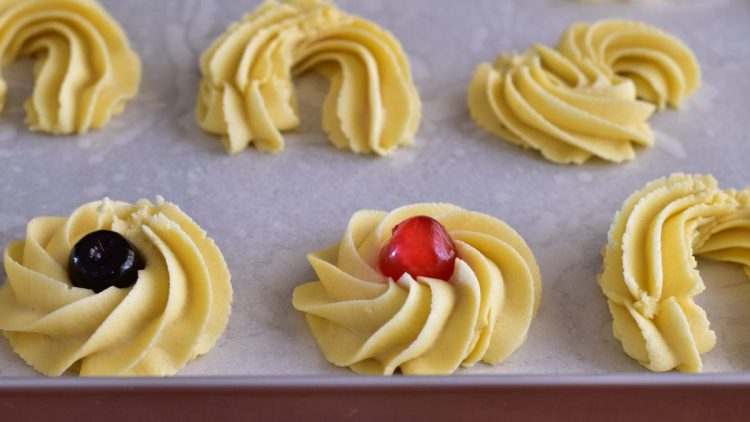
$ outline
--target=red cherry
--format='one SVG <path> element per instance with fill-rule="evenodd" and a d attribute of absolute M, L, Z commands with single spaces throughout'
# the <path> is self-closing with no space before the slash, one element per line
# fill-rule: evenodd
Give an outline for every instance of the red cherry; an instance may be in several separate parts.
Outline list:
<path fill-rule="evenodd" d="M 392 237 L 381 249 L 379 259 L 380 272 L 396 281 L 405 273 L 409 273 L 414 278 L 421 276 L 447 280 L 451 277 L 457 255 L 454 243 L 450 236 L 442 225 L 433 218 L 426 216 L 414 216 L 403 221 L 395 226 L 392 231 Z"/>

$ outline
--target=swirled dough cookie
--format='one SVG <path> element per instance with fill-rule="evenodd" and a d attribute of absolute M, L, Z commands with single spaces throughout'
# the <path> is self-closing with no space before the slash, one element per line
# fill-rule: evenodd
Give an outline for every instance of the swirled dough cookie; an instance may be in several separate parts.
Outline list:
<path fill-rule="evenodd" d="M 553 49 L 540 45 L 536 45 L 521 55 L 501 55 L 494 64 L 482 63 L 476 70 L 469 86 L 468 103 L 472 118 L 483 128 L 513 143 L 540 151 L 545 158 L 556 163 L 582 163 L 594 156 L 613 162 L 621 162 L 635 158 L 635 145 L 648 146 L 653 145 L 653 135 L 646 121 L 653 111 L 652 105 L 635 100 L 635 86 L 628 80 L 614 82 L 604 77 L 590 78 L 572 62 Z"/>
<path fill-rule="evenodd" d="M 104 126 L 113 116 L 122 112 L 126 102 L 136 94 L 140 79 L 141 66 L 137 55 L 130 49 L 125 33 L 115 20 L 94 0 L 0 0 L 0 56 L 4 65 L 20 56 L 33 56 L 37 60 L 34 70 L 35 82 L 32 95 L 25 103 L 27 115 L 26 122 L 32 130 L 57 134 L 81 133 Z M 0 76 L 0 110 L 3 106 L 7 90 L 6 83 Z"/>
<path fill-rule="evenodd" d="M 159 198 L 156 204 L 143 199 L 132 205 L 107 199 L 82 205 L 68 217 L 38 217 L 28 222 L 25 240 L 10 243 L 4 251 L 4 264 L 8 279 L 0 289 L 0 326 L 15 352 L 37 371 L 49 376 L 59 375 L 70 369 L 86 376 L 139 375 L 171 375 L 183 368 L 188 361 L 209 351 L 223 331 L 229 316 L 232 298 L 230 276 L 221 252 L 204 231 L 176 206 Z M 106 270 L 114 269 L 132 277 L 125 288 L 92 285 L 82 288 L 80 283 L 108 282 Z"/>
<path fill-rule="evenodd" d="M 320 280 L 296 287 L 293 294 L 293 306 L 306 314 L 309 325 L 326 359 L 338 366 L 347 366 L 357 373 L 390 375 L 398 369 L 405 374 L 449 374 L 461 366 L 471 366 L 480 360 L 490 364 L 500 363 L 524 342 L 538 307 L 541 293 L 540 273 L 533 255 L 522 238 L 514 230 L 498 219 L 447 204 L 417 204 L 397 209 L 389 213 L 378 211 L 359 211 L 353 215 L 339 244 L 309 255 L 308 260 Z"/>
<path fill-rule="evenodd" d="M 574 24 L 566 31 L 558 44 L 557 50 L 536 44 L 522 55 L 501 55 L 493 65 L 482 63 L 477 68 L 468 88 L 468 106 L 472 117 L 479 126 L 512 143 L 539 150 L 548 161 L 581 164 L 593 156 L 615 163 L 634 159 L 636 146 L 653 146 L 653 135 L 647 122 L 655 108 L 663 108 L 665 104 L 676 107 L 697 88 L 700 82 L 700 70 L 691 51 L 677 39 L 654 27 L 633 21 L 604 20 L 591 24 Z"/>
<path fill-rule="evenodd" d="M 712 349 L 716 341 L 705 312 L 693 299 L 706 288 L 696 268 L 695 256 L 742 264 L 750 277 L 750 250 L 747 243 L 750 238 L 750 188 L 740 191 L 718 189 L 715 178 L 705 175 L 674 174 L 668 178 L 656 180 L 630 196 L 616 215 L 609 233 L 609 242 L 603 252 L 603 271 L 597 280 L 607 299 L 613 319 L 613 331 L 627 354 L 652 371 L 665 371 L 673 369 L 696 373 L 702 369 L 701 355 Z"/>
<path fill-rule="evenodd" d="M 615 81 L 623 79 L 632 80 L 636 85 L 638 97 L 655 104 L 660 110 L 667 105 L 675 108 L 680 106 L 683 100 L 691 94 L 699 87 L 701 78 L 699 66 L 692 51 L 677 38 L 653 26 L 638 22 L 623 20 L 605 20 L 590 24 L 580 23 L 570 26 L 558 43 L 558 50 L 581 67 L 592 66 L 604 73 L 607 77 Z"/>
<path fill-rule="evenodd" d="M 323 127 L 334 146 L 360 153 L 388 154 L 397 147 L 411 143 L 420 119 L 420 101 L 410 74 L 409 65 L 398 41 L 390 34 L 372 23 L 339 10 L 331 3 L 321 0 L 288 0 L 280 3 L 270 0 L 232 26 L 213 43 L 201 58 L 202 80 L 196 108 L 197 123 L 206 131 L 220 135 L 228 152 L 237 153 L 252 143 L 261 151 L 278 152 L 285 146 L 281 132 L 296 128 L 300 123 L 292 77 L 312 68 L 330 80 L 330 90 L 323 106 Z"/>

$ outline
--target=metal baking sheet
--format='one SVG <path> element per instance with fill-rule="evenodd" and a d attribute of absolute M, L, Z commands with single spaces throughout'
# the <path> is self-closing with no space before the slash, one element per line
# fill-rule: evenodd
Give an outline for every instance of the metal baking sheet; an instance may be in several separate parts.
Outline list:
<path fill-rule="evenodd" d="M 233 21 L 260 3 L 246 0 L 102 0 L 103 5 L 123 24 L 144 65 L 140 94 L 104 129 L 77 137 L 52 137 L 29 132 L 25 127 L 22 103 L 32 90 L 31 61 L 22 61 L 2 68 L 10 90 L 0 124 L 0 245 L 23 236 L 26 221 L 37 215 L 67 215 L 80 204 L 106 196 L 129 201 L 161 195 L 182 207 L 219 243 L 232 273 L 235 294 L 233 312 L 224 336 L 210 353 L 188 364 L 180 375 L 211 376 L 341 375 L 350 373 L 324 361 L 301 315 L 290 306 L 293 287 L 315 278 L 304 254 L 337 242 L 351 213 L 364 208 L 387 210 L 413 202 L 444 201 L 497 216 L 513 226 L 528 241 L 541 267 L 544 288 L 540 310 L 525 344 L 503 364 L 458 370 L 461 375 L 490 374 L 568 375 L 646 373 L 624 353 L 611 333 L 611 319 L 595 278 L 610 222 L 627 195 L 653 179 L 676 171 L 712 173 L 724 188 L 750 185 L 750 169 L 746 163 L 750 150 L 750 77 L 750 3 L 743 0 L 649 0 L 595 4 L 561 0 L 498 1 L 488 0 L 338 1 L 340 8 L 375 21 L 395 34 L 406 50 L 423 103 L 423 119 L 414 145 L 384 158 L 356 155 L 331 148 L 322 130 L 320 108 L 328 85 L 315 74 L 304 75 L 297 82 L 302 120 L 301 128 L 286 135 L 287 147 L 280 155 L 269 155 L 250 149 L 235 156 L 225 155 L 219 139 L 199 129 L 192 114 L 199 81 L 198 60 L 202 51 Z M 522 51 L 534 42 L 553 44 L 570 23 L 610 17 L 631 18 L 655 24 L 678 36 L 694 50 L 703 69 L 703 85 L 681 110 L 661 111 L 650 120 L 656 135 L 656 147 L 638 152 L 636 161 L 621 165 L 594 161 L 582 166 L 560 166 L 544 161 L 539 155 L 498 140 L 473 125 L 465 104 L 466 87 L 477 63 L 493 60 L 499 52 Z M 708 288 L 697 300 L 706 310 L 719 339 L 716 348 L 703 357 L 706 372 L 746 373 L 750 368 L 750 286 L 739 267 L 701 261 L 700 268 Z M 0 339 L 0 377 L 39 376 L 11 352 L 6 341 Z"/>

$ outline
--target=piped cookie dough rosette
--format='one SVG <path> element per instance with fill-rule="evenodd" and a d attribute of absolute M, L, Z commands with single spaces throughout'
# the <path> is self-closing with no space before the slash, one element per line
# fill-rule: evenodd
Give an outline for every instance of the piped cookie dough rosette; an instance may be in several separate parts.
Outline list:
<path fill-rule="evenodd" d="M 389 213 L 378 211 L 359 211 L 353 215 L 339 244 L 309 255 L 308 259 L 320 280 L 298 286 L 293 293 L 293 307 L 305 313 L 310 327 L 325 358 L 337 366 L 348 367 L 358 373 L 391 375 L 398 369 L 405 374 L 450 374 L 460 366 L 469 367 L 480 361 L 497 365 L 522 345 L 538 308 L 541 292 L 540 273 L 532 253 L 518 233 L 497 218 L 446 204 L 417 204 L 397 209 Z"/>
<path fill-rule="evenodd" d="M 34 69 L 35 81 L 32 96 L 24 103 L 27 114 L 26 122 L 32 130 L 57 134 L 81 133 L 106 125 L 112 117 L 122 112 L 126 102 L 136 94 L 140 80 L 141 65 L 138 56 L 130 49 L 126 35 L 117 22 L 94 0 L 0 0 L 0 54 L 2 66 L 22 56 L 32 56 L 37 60 Z M 0 75 L 0 110 L 3 106 L 7 90 L 6 81 Z"/>
<path fill-rule="evenodd" d="M 540 151 L 545 158 L 553 162 L 581 164 L 592 157 L 618 163 L 635 159 L 635 147 L 651 147 L 655 141 L 647 120 L 656 110 L 668 105 L 676 107 L 700 85 L 700 69 L 690 49 L 674 37 L 654 27 L 639 22 L 618 20 L 604 20 L 591 24 L 574 24 L 563 34 L 556 49 L 536 44 L 522 54 L 500 55 L 494 64 L 483 63 L 478 66 L 468 87 L 468 105 L 472 118 L 479 126 L 512 143 Z"/>
<path fill-rule="evenodd" d="M 225 328 L 231 308 L 232 292 L 229 273 L 221 252 L 203 230 L 175 205 L 158 198 L 156 205 L 144 199 L 132 204 L 107 199 L 82 205 L 68 217 L 37 217 L 28 222 L 25 240 L 11 242 L 4 251 L 4 264 L 8 278 L 0 290 L 0 326 L 15 352 L 37 371 L 49 376 L 58 376 L 71 369 L 83 376 L 159 376 L 176 374 L 189 361 L 211 349 Z"/>
<path fill-rule="evenodd" d="M 407 59 L 398 41 L 390 34 L 369 21 L 347 14 L 325 0 L 289 0 L 281 2 L 269 0 L 238 22 L 233 24 L 206 50 L 201 59 L 202 80 L 196 108 L 198 124 L 206 131 L 221 135 L 227 152 L 236 153 L 252 144 L 261 151 L 280 152 L 285 144 L 281 132 L 295 128 L 300 124 L 292 77 L 313 69 L 329 79 L 330 89 L 323 106 L 323 127 L 335 147 L 359 153 L 390 154 L 396 147 L 410 145 L 420 120 L 420 101 L 411 77 Z"/>
<path fill-rule="evenodd" d="M 603 20 L 592 24 L 580 23 L 572 25 L 562 36 L 557 47 L 559 51 L 579 66 L 597 68 L 613 81 L 632 80 L 636 86 L 638 97 L 654 104 L 661 110 L 667 105 L 676 108 L 699 87 L 701 76 L 700 68 L 691 50 L 680 40 L 656 27 L 640 22 L 624 20 Z"/>
<path fill-rule="evenodd" d="M 706 175 L 674 174 L 668 178 L 656 180 L 630 196 L 616 215 L 609 233 L 609 241 L 603 252 L 603 271 L 597 280 L 608 302 L 613 319 L 613 331 L 627 354 L 652 371 L 678 370 L 688 372 L 699 372 L 702 368 L 701 355 L 713 349 L 717 338 L 710 328 L 707 314 L 693 299 L 706 288 L 696 267 L 695 256 L 742 264 L 750 277 L 750 191 L 720 190 L 715 179 Z"/>
<path fill-rule="evenodd" d="M 500 55 L 494 64 L 483 63 L 476 69 L 468 90 L 468 103 L 471 116 L 479 126 L 510 142 L 540 151 L 545 158 L 556 163 L 583 163 L 593 156 L 616 163 L 635 158 L 635 146 L 652 146 L 653 135 L 647 121 L 654 110 L 652 105 L 636 100 L 634 83 L 625 80 L 614 83 L 604 76 L 585 72 L 557 51 L 541 45 L 536 45 L 522 54 Z"/>

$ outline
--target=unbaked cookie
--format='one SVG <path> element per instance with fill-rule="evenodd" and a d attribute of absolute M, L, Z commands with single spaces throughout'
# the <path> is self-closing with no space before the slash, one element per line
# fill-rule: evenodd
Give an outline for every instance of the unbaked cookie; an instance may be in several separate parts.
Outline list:
<path fill-rule="evenodd" d="M 220 135 L 228 153 L 237 153 L 252 144 L 261 151 L 278 152 L 285 146 L 281 132 L 296 128 L 300 122 L 292 77 L 313 69 L 329 79 L 330 89 L 323 106 L 323 127 L 335 147 L 359 153 L 389 154 L 397 147 L 411 144 L 420 119 L 420 103 L 417 91 L 412 81 L 407 59 L 398 41 L 390 34 L 369 21 L 345 13 L 329 2 L 320 0 L 289 0 L 281 2 L 269 0 L 238 22 L 233 24 L 206 50 L 201 59 L 202 80 L 196 108 L 197 123 L 206 131 Z"/>
<path fill-rule="evenodd" d="M 405 374 L 450 374 L 460 366 L 469 367 L 480 361 L 493 365 L 500 363 L 523 344 L 538 308 L 541 294 L 540 273 L 533 254 L 518 233 L 501 221 L 488 215 L 463 209 L 453 205 L 428 203 L 406 206 L 390 212 L 362 210 L 353 215 L 339 244 L 309 255 L 308 260 L 320 280 L 296 287 L 293 294 L 293 307 L 305 313 L 310 327 L 325 358 L 337 366 L 348 367 L 357 373 L 391 375 L 398 369 Z"/>
<path fill-rule="evenodd" d="M 647 120 L 654 111 L 668 105 L 676 107 L 700 85 L 700 69 L 692 52 L 678 39 L 652 26 L 637 22 L 620 20 L 604 20 L 591 24 L 574 24 L 562 35 L 556 50 L 542 45 L 535 45 L 522 54 L 500 55 L 494 64 L 483 63 L 478 66 L 468 87 L 468 106 L 473 120 L 481 127 L 510 142 L 539 151 L 547 159 L 554 162 L 580 164 L 593 157 L 617 163 L 634 159 L 636 147 L 651 147 L 655 141 Z"/>
<path fill-rule="evenodd" d="M 34 69 L 35 82 L 32 95 L 24 104 L 27 113 L 26 122 L 32 130 L 56 134 L 82 133 L 106 125 L 112 117 L 122 112 L 126 102 L 137 93 L 142 68 L 138 56 L 130 49 L 126 35 L 117 22 L 94 0 L 2 0 L 0 4 L 0 56 L 4 65 L 20 56 L 32 56 L 37 60 Z M 4 105 L 7 88 L 6 83 L 0 75 L 0 110 Z"/>
<path fill-rule="evenodd" d="M 597 279 L 608 302 L 613 319 L 613 331 L 627 354 L 652 371 L 665 371 L 673 369 L 689 372 L 700 372 L 702 367 L 701 355 L 712 349 L 716 341 L 705 312 L 693 299 L 706 288 L 696 268 L 695 256 L 742 264 L 750 277 L 750 250 L 747 243 L 750 238 L 750 191 L 720 190 L 715 179 L 707 175 L 674 174 L 668 178 L 653 181 L 629 197 L 616 215 L 609 233 L 609 241 L 603 252 L 603 271 Z"/>
<path fill-rule="evenodd" d="M 8 278 L 0 289 L 0 326 L 15 352 L 37 371 L 49 376 L 58 376 L 69 370 L 84 376 L 159 376 L 176 374 L 188 361 L 211 350 L 225 327 L 231 310 L 232 292 L 229 272 L 219 249 L 203 230 L 175 205 L 158 198 L 156 205 L 144 199 L 132 204 L 107 199 L 82 205 L 68 217 L 37 217 L 28 222 L 25 240 L 11 242 L 4 251 L 4 263 Z"/>

